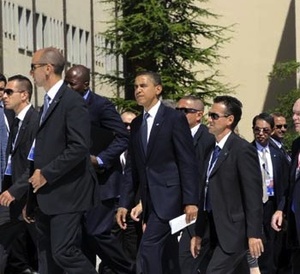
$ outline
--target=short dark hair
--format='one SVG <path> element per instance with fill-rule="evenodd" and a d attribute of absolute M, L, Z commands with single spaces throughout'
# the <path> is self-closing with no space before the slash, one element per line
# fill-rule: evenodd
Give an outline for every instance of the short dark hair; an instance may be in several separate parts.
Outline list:
<path fill-rule="evenodd" d="M 21 89 L 26 90 L 28 92 L 29 96 L 29 102 L 31 99 L 33 90 L 33 86 L 30 80 L 26 76 L 19 74 L 15 75 L 14 75 L 8 78 L 8 82 L 13 81 L 17 81 L 19 84 Z"/>
<path fill-rule="evenodd" d="M 1 73 L 0 74 L 0 81 L 5 83 L 5 86 L 7 84 L 7 80 L 5 76 Z"/>
<path fill-rule="evenodd" d="M 266 121 L 270 126 L 272 130 L 274 127 L 274 120 L 273 116 L 267 113 L 263 112 L 264 113 L 261 113 L 255 116 L 252 121 L 252 128 L 254 128 L 257 121 L 258 120 L 262 120 Z"/>
<path fill-rule="evenodd" d="M 156 73 L 157 72 L 147 71 L 141 71 L 136 74 L 136 77 L 141 76 L 147 76 L 151 78 L 155 86 L 156 85 L 161 85 L 162 87 L 162 82 L 160 74 Z"/>
<path fill-rule="evenodd" d="M 223 103 L 226 107 L 226 115 L 232 115 L 234 116 L 234 120 L 231 126 L 231 130 L 234 130 L 241 118 L 242 114 L 242 108 L 243 106 L 241 102 L 236 98 L 231 96 L 225 95 L 221 96 L 218 96 L 214 98 L 213 102 L 216 103 Z"/>

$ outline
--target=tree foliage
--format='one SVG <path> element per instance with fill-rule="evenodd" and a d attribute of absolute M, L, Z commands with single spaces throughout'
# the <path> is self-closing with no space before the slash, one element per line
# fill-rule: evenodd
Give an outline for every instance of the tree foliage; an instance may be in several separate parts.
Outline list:
<path fill-rule="evenodd" d="M 186 94 L 194 94 L 205 100 L 223 92 L 227 92 L 230 88 L 218 80 L 219 71 L 214 68 L 222 58 L 218 52 L 221 46 L 228 40 L 225 35 L 227 27 L 206 23 L 205 20 L 218 18 L 219 16 L 200 6 L 208 0 L 198 0 L 196 6 L 193 0 L 100 0 L 113 4 L 116 16 L 114 20 L 109 22 L 109 27 L 103 34 L 108 41 L 113 41 L 114 47 L 100 49 L 106 54 L 114 55 L 123 59 L 124 67 L 120 72 L 101 75 L 101 80 L 125 89 L 125 99 L 133 99 L 133 79 L 137 71 L 144 70 L 156 71 L 161 74 L 164 87 L 164 98 L 177 99 Z"/>
<path fill-rule="evenodd" d="M 282 114 L 286 117 L 288 125 L 288 130 L 286 134 L 284 142 L 285 142 L 285 146 L 289 149 L 291 148 L 292 141 L 298 136 L 294 129 L 292 117 L 293 113 L 292 112 L 293 105 L 296 100 L 300 97 L 300 89 L 292 89 L 294 90 L 287 91 L 279 96 L 278 96 L 277 100 L 278 104 L 271 112 L 278 112 Z M 300 63 L 293 60 L 291 61 L 276 63 L 273 67 L 273 69 L 269 76 L 270 79 L 274 78 L 282 81 L 286 80 L 290 77 L 298 72 L 300 67 Z"/>

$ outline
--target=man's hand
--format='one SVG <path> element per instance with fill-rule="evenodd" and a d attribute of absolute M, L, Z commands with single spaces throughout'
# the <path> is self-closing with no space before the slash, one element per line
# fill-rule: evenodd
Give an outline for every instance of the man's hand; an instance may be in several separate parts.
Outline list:
<path fill-rule="evenodd" d="M 184 211 L 184 212 L 186 215 L 186 222 L 189 223 L 194 220 L 196 220 L 198 211 L 198 207 L 195 205 L 186 205 Z"/>
<path fill-rule="evenodd" d="M 274 230 L 278 232 L 282 229 L 283 216 L 283 212 L 279 210 L 277 210 L 273 215 L 271 221 L 271 225 Z"/>
<path fill-rule="evenodd" d="M 257 238 L 249 238 L 248 241 L 249 249 L 250 253 L 253 258 L 258 258 L 260 257 L 262 252 L 264 252 L 264 247 L 261 239 Z"/>
<path fill-rule="evenodd" d="M 132 209 L 130 215 L 133 220 L 137 222 L 141 220 L 140 219 L 139 217 L 143 210 L 142 208 L 142 204 L 141 201 L 133 208 Z"/>
<path fill-rule="evenodd" d="M 22 216 L 25 222 L 29 223 L 29 224 L 34 222 L 36 221 L 32 218 L 28 216 L 27 217 L 26 210 L 26 206 L 27 208 L 26 204 L 25 206 L 22 210 Z"/>
<path fill-rule="evenodd" d="M 43 186 L 47 183 L 47 181 L 41 172 L 41 170 L 40 169 L 36 169 L 33 174 L 28 180 L 29 183 L 31 183 L 34 190 L 32 191 L 35 193 Z"/>
<path fill-rule="evenodd" d="M 199 255 L 201 247 L 202 238 L 201 238 L 198 236 L 194 236 L 191 238 L 190 245 L 190 250 L 193 257 L 194 258 L 195 258 Z"/>
<path fill-rule="evenodd" d="M 0 197 L 0 205 L 4 206 L 9 207 L 9 206 L 11 203 L 12 202 L 15 200 L 15 196 L 14 198 L 7 190 L 1 194 Z"/>
<path fill-rule="evenodd" d="M 126 217 L 128 210 L 126 208 L 120 207 L 119 207 L 116 214 L 116 220 L 120 228 L 124 230 L 127 228 Z"/>
<path fill-rule="evenodd" d="M 90 155 L 90 159 L 93 166 L 95 167 L 99 167 L 99 164 L 97 160 L 96 156 L 92 155 Z"/>

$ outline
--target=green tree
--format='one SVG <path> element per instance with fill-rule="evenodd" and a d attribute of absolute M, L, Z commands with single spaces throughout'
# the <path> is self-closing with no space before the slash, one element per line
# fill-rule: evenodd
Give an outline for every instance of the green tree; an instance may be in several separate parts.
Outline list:
<path fill-rule="evenodd" d="M 277 112 L 281 113 L 286 117 L 288 125 L 288 131 L 286 134 L 284 142 L 286 147 L 290 149 L 293 141 L 298 135 L 294 130 L 292 116 L 292 108 L 294 103 L 300 96 L 300 89 L 292 89 L 294 90 L 287 91 L 279 96 L 278 96 L 277 100 L 278 104 L 275 108 L 270 111 L 273 112 Z M 290 77 L 298 72 L 300 67 L 300 63 L 293 60 L 294 61 L 281 62 L 274 65 L 272 71 L 269 75 L 269 78 L 273 78 L 283 81 L 287 80 Z"/>
<path fill-rule="evenodd" d="M 215 67 L 222 57 L 218 52 L 219 48 L 229 39 L 224 36 L 228 27 L 205 23 L 205 20 L 218 18 L 219 16 L 200 6 L 208 0 L 198 0 L 196 6 L 193 0 L 101 0 L 101 2 L 111 3 L 114 7 L 115 19 L 111 21 L 108 29 L 103 34 L 107 41 L 112 41 L 115 47 L 99 49 L 106 54 L 111 54 L 123 59 L 123 69 L 112 74 L 100 75 L 101 80 L 125 89 L 125 100 L 133 99 L 133 79 L 137 71 L 144 70 L 156 71 L 161 74 L 164 86 L 164 99 L 176 99 L 186 94 L 194 94 L 205 100 L 213 97 L 220 93 L 227 92 L 229 87 L 218 80 L 219 72 Z M 201 69 L 195 70 L 196 67 Z"/>

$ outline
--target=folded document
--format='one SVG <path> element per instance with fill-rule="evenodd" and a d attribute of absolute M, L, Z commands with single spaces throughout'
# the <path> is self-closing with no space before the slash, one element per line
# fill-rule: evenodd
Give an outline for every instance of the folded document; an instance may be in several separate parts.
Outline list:
<path fill-rule="evenodd" d="M 173 234 L 192 224 L 195 223 L 196 219 L 191 221 L 190 223 L 186 223 L 186 214 L 184 214 L 177 217 L 169 221 L 169 222 L 171 229 L 171 234 Z"/>

